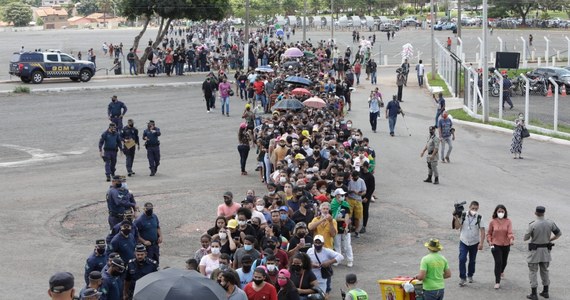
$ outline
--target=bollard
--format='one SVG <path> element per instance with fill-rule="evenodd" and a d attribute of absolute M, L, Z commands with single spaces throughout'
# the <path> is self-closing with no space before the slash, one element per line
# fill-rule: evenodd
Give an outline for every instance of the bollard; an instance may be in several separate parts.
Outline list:
<path fill-rule="evenodd" d="M 384 65 L 387 66 L 388 64 L 388 55 L 384 55 Z"/>
<path fill-rule="evenodd" d="M 561 50 L 557 50 L 557 54 L 556 57 L 557 61 L 560 61 L 561 60 L 560 51 Z"/>
<path fill-rule="evenodd" d="M 552 57 L 552 67 L 556 66 L 555 65 L 556 59 L 556 57 Z"/>
<path fill-rule="evenodd" d="M 535 50 L 531 51 L 531 61 L 534 61 L 535 59 L 535 51 L 533 51 Z"/>
<path fill-rule="evenodd" d="M 537 67 L 541 67 L 541 57 L 538 57 L 537 60 Z"/>

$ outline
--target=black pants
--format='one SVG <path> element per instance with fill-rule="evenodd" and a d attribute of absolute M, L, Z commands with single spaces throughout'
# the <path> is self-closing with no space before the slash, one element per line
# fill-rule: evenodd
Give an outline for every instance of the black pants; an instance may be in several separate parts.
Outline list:
<path fill-rule="evenodd" d="M 398 86 L 397 99 L 397 100 L 401 102 L 402 100 L 402 96 L 403 86 Z"/>
<path fill-rule="evenodd" d="M 245 145 L 241 144 L 237 146 L 237 147 L 240 157 L 240 162 L 241 172 L 246 172 L 245 168 L 246 166 L 247 158 L 250 150 L 250 146 L 249 145 Z"/>
<path fill-rule="evenodd" d="M 513 106 L 513 105 L 512 101 L 510 97 L 510 92 L 506 91 L 507 92 L 503 92 L 503 101 L 502 105 L 504 109 L 505 102 L 509 104 L 511 109 Z"/>
<path fill-rule="evenodd" d="M 510 250 L 510 246 L 499 246 L 495 245 L 493 249 L 490 251 L 492 252 L 495 264 L 494 271 L 495 277 L 495 281 L 496 283 L 500 283 L 501 277 L 501 273 L 504 273 L 504 271 L 507 265 L 508 257 Z"/>
<path fill-rule="evenodd" d="M 205 95 L 205 99 L 207 110 L 208 111 L 210 111 L 211 105 L 212 99 L 211 101 L 212 96 L 211 93 L 205 92 L 209 95 Z"/>
<path fill-rule="evenodd" d="M 362 203 L 363 207 L 363 215 L 362 226 L 365 227 L 367 226 L 369 215 L 369 207 L 371 200 L 370 200 L 372 196 L 371 195 L 367 197 L 368 201 Z"/>
<path fill-rule="evenodd" d="M 374 112 L 376 113 L 371 112 L 369 113 L 370 119 L 371 130 L 376 131 L 377 125 L 377 121 L 379 113 L 380 112 Z"/>

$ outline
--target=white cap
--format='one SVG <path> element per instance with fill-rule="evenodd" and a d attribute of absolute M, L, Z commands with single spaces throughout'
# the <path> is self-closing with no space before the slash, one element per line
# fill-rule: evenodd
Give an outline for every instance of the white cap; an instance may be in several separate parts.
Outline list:
<path fill-rule="evenodd" d="M 343 195 L 347 193 L 341 188 L 337 188 L 332 194 L 334 196 L 336 196 L 340 194 Z"/>
<path fill-rule="evenodd" d="M 316 235 L 313 239 L 313 241 L 317 241 L 318 240 L 322 242 L 323 244 L 324 242 L 324 237 L 321 235 Z"/>

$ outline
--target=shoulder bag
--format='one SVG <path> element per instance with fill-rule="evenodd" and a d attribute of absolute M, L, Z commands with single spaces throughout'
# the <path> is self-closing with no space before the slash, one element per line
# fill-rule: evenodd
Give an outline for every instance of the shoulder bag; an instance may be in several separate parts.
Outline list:
<path fill-rule="evenodd" d="M 526 138 L 530 137 L 530 134 L 527 128 L 526 127 L 522 127 L 521 132 L 521 136 L 522 138 Z"/>
<path fill-rule="evenodd" d="M 334 272 L 331 266 L 325 267 L 323 267 L 321 262 L 317 254 L 316 249 L 315 252 L 315 256 L 317 259 L 317 260 L 321 266 L 321 276 L 323 279 L 327 279 L 332 277 L 334 273 Z"/>

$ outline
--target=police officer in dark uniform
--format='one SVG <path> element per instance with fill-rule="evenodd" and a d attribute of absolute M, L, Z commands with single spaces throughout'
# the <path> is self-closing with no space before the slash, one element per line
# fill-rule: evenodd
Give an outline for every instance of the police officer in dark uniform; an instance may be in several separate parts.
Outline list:
<path fill-rule="evenodd" d="M 128 210 L 137 209 L 136 203 L 134 199 L 127 189 L 123 188 L 120 176 L 115 176 L 113 179 L 112 185 L 109 189 L 106 196 L 108 211 L 109 215 L 108 220 L 110 230 L 112 230 L 115 225 L 123 221 L 125 211 Z"/>
<path fill-rule="evenodd" d="M 121 229 L 120 233 L 113 237 L 109 246 L 107 250 L 109 252 L 107 253 L 114 252 L 118 253 L 121 258 L 125 261 L 129 261 L 135 257 L 134 253 L 136 244 L 136 239 L 132 230 L 132 223 L 124 220 L 121 224 Z"/>
<path fill-rule="evenodd" d="M 116 124 L 118 128 L 118 131 L 121 131 L 123 127 L 122 120 L 122 119 L 127 112 L 127 107 L 123 102 L 119 101 L 116 95 L 112 95 L 111 101 L 108 106 L 108 111 L 107 113 L 110 121 Z"/>
<path fill-rule="evenodd" d="M 100 291 L 102 284 L 102 273 L 99 271 L 91 271 L 88 276 L 89 280 L 87 286 L 82 289 L 79 294 L 79 299 L 100 299 L 97 297 L 101 295 Z"/>
<path fill-rule="evenodd" d="M 124 127 L 121 133 L 121 137 L 123 144 L 123 148 L 126 159 L 126 167 L 129 177 L 136 174 L 132 169 L 133 164 L 135 155 L 135 150 L 140 150 L 139 138 L 138 133 L 139 135 L 138 129 L 134 127 L 134 121 L 131 119 L 128 120 L 128 126 Z"/>
<path fill-rule="evenodd" d="M 96 271 L 101 271 L 107 262 L 107 259 L 105 255 L 106 247 L 105 240 L 101 239 L 96 240 L 95 248 L 92 254 L 86 259 L 84 279 L 86 284 L 89 284 L 89 276 L 91 272 Z"/>
<path fill-rule="evenodd" d="M 161 134 L 160 129 L 155 126 L 155 122 L 152 120 L 150 120 L 147 125 L 147 129 L 144 130 L 143 135 L 143 140 L 145 140 L 145 146 L 147 150 L 147 156 L 149 163 L 149 167 L 151 171 L 150 176 L 154 176 L 156 174 L 158 166 L 160 165 L 160 143 L 158 138 Z"/>
<path fill-rule="evenodd" d="M 138 241 L 143 244 L 146 248 L 146 252 L 148 257 L 158 262 L 159 262 L 159 246 L 162 242 L 162 235 L 159 220 L 156 214 L 153 213 L 153 203 L 147 202 L 144 206 L 144 214 L 142 214 L 135 220 L 134 224 L 139 234 L 138 237 Z"/>
<path fill-rule="evenodd" d="M 108 246 L 109 244 L 110 246 L 111 241 L 116 235 L 120 233 L 121 229 L 122 222 L 117 224 L 111 229 L 105 240 Z M 128 209 L 123 213 L 124 220 L 129 222 L 132 223 L 134 222 L 134 213 L 132 209 Z M 132 231 L 134 236 L 138 238 L 138 231 L 136 227 L 137 226 L 132 226 Z"/>
<path fill-rule="evenodd" d="M 105 171 L 107 182 L 111 181 L 111 176 L 114 176 L 116 168 L 117 156 L 118 149 L 122 149 L 122 145 L 120 136 L 116 129 L 116 125 L 113 123 L 111 123 L 106 131 L 102 133 L 98 146 L 101 157 L 105 163 Z"/>
<path fill-rule="evenodd" d="M 102 273 L 102 285 L 101 290 L 102 294 L 100 300 L 123 300 L 123 286 L 124 284 L 122 275 L 125 270 L 125 265 L 123 260 L 119 257 L 115 257 L 111 262 L 110 267 L 106 271 Z"/>
<path fill-rule="evenodd" d="M 145 246 L 139 243 L 136 247 L 136 258 L 130 260 L 127 266 L 127 271 L 125 281 L 124 290 L 124 294 L 127 295 L 127 299 L 132 299 L 134 291 L 136 281 L 146 275 L 157 271 L 158 263 L 154 260 L 148 258 Z"/>
<path fill-rule="evenodd" d="M 524 237 L 525 241 L 530 240 L 529 245 L 529 254 L 527 260 L 529 271 L 529 277 L 531 285 L 531 294 L 527 295 L 527 299 L 538 300 L 537 291 L 538 284 L 537 277 L 537 273 L 540 268 L 540 276 L 542 280 L 543 290 L 539 295 L 545 298 L 549 298 L 549 284 L 550 284 L 548 267 L 551 260 L 551 256 L 550 252 L 554 244 L 551 242 L 557 239 L 562 235 L 561 231 L 553 221 L 544 218 L 545 210 L 545 206 L 537 206 L 535 212 L 537 219 L 530 223 L 527 231 Z"/>

